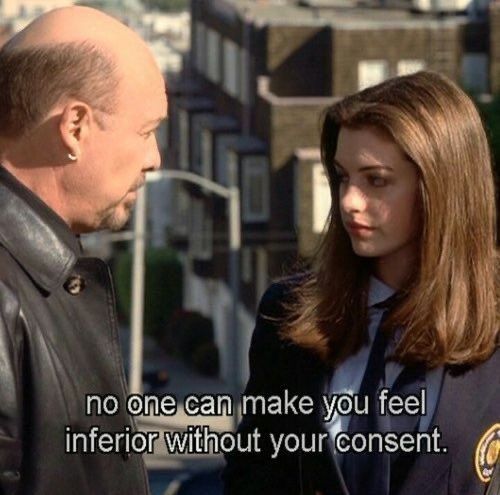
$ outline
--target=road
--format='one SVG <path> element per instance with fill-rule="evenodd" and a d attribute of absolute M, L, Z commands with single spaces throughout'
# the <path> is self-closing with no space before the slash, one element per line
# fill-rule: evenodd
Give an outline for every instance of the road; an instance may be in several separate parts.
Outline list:
<path fill-rule="evenodd" d="M 190 394 L 229 394 L 229 386 L 219 379 L 203 377 L 190 369 L 182 362 L 165 354 L 152 339 L 144 337 L 144 371 L 163 370 L 168 371 L 169 381 L 165 387 L 155 390 L 156 395 L 168 394 L 177 397 L 178 413 L 172 416 L 139 416 L 135 417 L 139 431 L 154 431 L 159 433 L 159 438 L 155 443 L 154 454 L 146 454 L 144 457 L 149 473 L 152 495 L 219 495 L 223 492 L 219 476 L 224 461 L 221 454 L 168 454 L 163 437 L 165 432 L 186 431 L 189 426 L 200 426 L 207 425 L 211 431 L 222 433 L 232 430 L 232 417 L 227 415 L 219 416 L 188 416 L 183 409 L 183 399 Z M 127 362 L 129 343 L 129 333 L 126 328 L 121 330 L 121 339 L 125 362 Z M 145 386 L 145 393 L 149 392 Z"/>

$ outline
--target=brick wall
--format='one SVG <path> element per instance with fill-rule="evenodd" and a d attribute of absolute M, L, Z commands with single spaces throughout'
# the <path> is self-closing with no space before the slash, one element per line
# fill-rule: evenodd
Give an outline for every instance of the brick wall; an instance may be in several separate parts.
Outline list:
<path fill-rule="evenodd" d="M 330 94 L 331 88 L 331 29 L 327 27 L 289 26 L 271 26 L 267 28 L 266 67 L 271 80 L 270 90 L 278 96 L 326 96 Z"/>
<path fill-rule="evenodd" d="M 427 68 L 441 72 L 455 80 L 459 80 L 462 48 L 462 33 L 459 26 L 444 27 L 437 24 L 433 27 L 419 27 L 392 29 L 353 30 L 335 29 L 333 35 L 333 70 L 332 93 L 337 96 L 343 96 L 358 91 L 358 63 L 363 60 L 387 60 L 389 65 L 389 77 L 397 76 L 397 64 L 400 59 L 417 59 L 425 61 Z"/>
<path fill-rule="evenodd" d="M 293 206 L 294 190 L 294 156 L 296 148 L 305 147 L 319 147 L 320 123 L 320 116 L 324 110 L 324 105 L 294 105 L 292 106 L 275 106 L 271 107 L 270 124 L 270 162 L 272 170 L 271 185 L 271 205 L 272 217 L 270 226 L 275 230 L 291 230 L 294 226 Z"/>
<path fill-rule="evenodd" d="M 202 0 L 195 0 L 191 2 L 191 10 L 193 19 L 200 20 L 208 27 L 216 30 L 223 36 L 231 39 L 240 45 L 242 44 L 243 22 L 237 10 L 228 3 L 220 2 L 210 2 Z"/>

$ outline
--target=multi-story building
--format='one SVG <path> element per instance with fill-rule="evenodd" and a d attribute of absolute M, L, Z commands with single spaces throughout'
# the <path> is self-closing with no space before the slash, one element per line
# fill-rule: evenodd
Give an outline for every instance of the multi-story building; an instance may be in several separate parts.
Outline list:
<path fill-rule="evenodd" d="M 393 76 L 427 68 L 446 74 L 472 91 L 486 92 L 490 91 L 488 22 L 484 5 L 467 6 L 471 13 L 445 13 L 451 6 L 443 0 L 435 0 L 430 4 L 417 0 L 413 4 L 387 1 L 384 5 L 367 2 L 363 8 L 345 1 L 296 1 L 192 0 L 192 46 L 190 59 L 181 79 L 169 88 L 170 106 L 169 166 L 198 173 L 221 184 L 238 184 L 241 191 L 242 248 L 241 263 L 240 345 L 242 349 L 248 348 L 257 303 L 269 280 L 291 270 L 298 259 L 307 260 L 317 244 L 328 215 L 330 202 L 328 183 L 322 168 L 318 146 L 321 116 L 324 109 L 338 98 Z M 226 348 L 231 297 L 227 284 L 227 204 L 199 189 L 179 188 L 175 200 L 177 222 L 170 237 L 187 251 L 186 304 L 212 316 L 216 329 L 216 339 L 222 352 L 222 376 L 230 377 L 229 354 Z M 241 351 L 242 377 L 246 374 L 246 351 Z"/>
<path fill-rule="evenodd" d="M 494 94 L 500 94 L 500 1 L 496 0 L 490 4 L 490 13 L 489 17 L 490 21 L 490 66 L 491 92 Z"/>
<path fill-rule="evenodd" d="M 33 18 L 55 8 L 67 6 L 74 4 L 73 0 L 3 0 L 0 4 L 0 11 L 3 18 L 13 19 L 18 18 Z"/>

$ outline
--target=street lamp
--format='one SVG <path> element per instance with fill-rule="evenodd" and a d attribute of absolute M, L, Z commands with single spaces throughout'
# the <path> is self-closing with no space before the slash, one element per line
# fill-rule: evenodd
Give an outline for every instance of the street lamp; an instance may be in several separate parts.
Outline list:
<path fill-rule="evenodd" d="M 230 187 L 226 187 L 204 177 L 187 171 L 177 170 L 159 170 L 147 174 L 147 181 L 152 182 L 164 179 L 172 179 L 181 180 L 196 184 L 229 201 L 229 275 L 232 297 L 231 328 L 229 333 L 230 365 L 230 372 L 233 397 L 236 402 L 240 391 L 239 341 L 238 330 L 239 326 L 238 319 L 239 284 L 240 280 L 239 271 L 239 253 L 241 246 L 240 192 L 235 179 Z M 129 383 L 130 393 L 142 393 L 143 343 L 144 282 L 146 215 L 146 191 L 143 187 L 138 196 L 135 211 L 133 257 L 131 331 L 131 353 L 129 377 Z M 233 414 L 233 424 L 236 429 L 238 422 L 238 414 Z"/>

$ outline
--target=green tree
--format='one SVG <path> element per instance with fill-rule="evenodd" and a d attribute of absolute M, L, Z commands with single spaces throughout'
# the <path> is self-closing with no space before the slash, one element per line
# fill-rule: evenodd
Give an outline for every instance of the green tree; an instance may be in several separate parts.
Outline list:
<path fill-rule="evenodd" d="M 166 12 L 178 11 L 187 10 L 189 9 L 189 0 L 142 0 L 145 6 L 150 9 L 155 9 Z"/>
<path fill-rule="evenodd" d="M 145 268 L 144 331 L 158 340 L 161 340 L 167 323 L 171 318 L 174 311 L 182 307 L 183 285 L 183 273 L 182 266 L 175 252 L 170 249 L 148 249 L 146 253 Z M 122 313 L 130 320 L 131 302 L 131 284 L 132 256 L 129 251 L 124 251 L 117 256 L 114 267 L 114 272 L 116 283 L 117 302 Z"/>
<path fill-rule="evenodd" d="M 491 102 L 487 103 L 478 102 L 478 106 L 481 113 L 488 132 L 494 160 L 497 176 L 500 169 L 500 95 L 496 95 Z"/>

